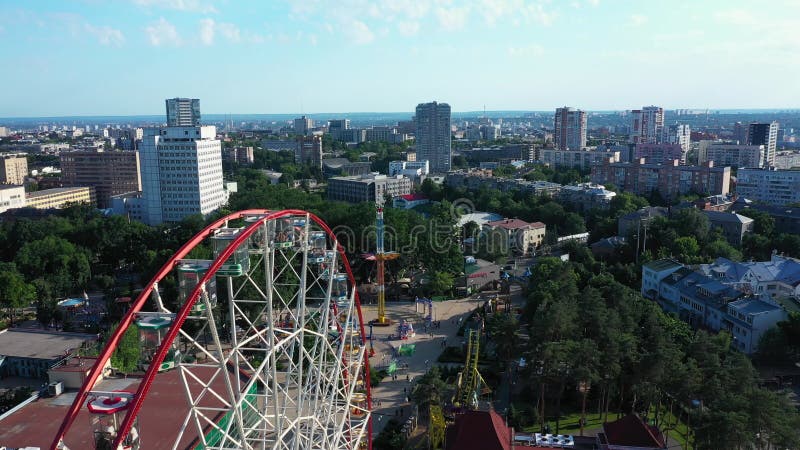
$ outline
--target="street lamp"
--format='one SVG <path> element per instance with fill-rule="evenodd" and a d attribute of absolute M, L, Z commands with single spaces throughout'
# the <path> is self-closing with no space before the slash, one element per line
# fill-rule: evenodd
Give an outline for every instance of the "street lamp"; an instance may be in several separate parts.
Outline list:
<path fill-rule="evenodd" d="M 586 408 L 586 398 L 588 393 L 590 389 L 590 381 L 580 381 L 578 385 L 578 390 L 582 395 L 582 409 L 580 423 L 580 436 L 584 436 L 584 428 L 586 420 L 585 416 Z"/>

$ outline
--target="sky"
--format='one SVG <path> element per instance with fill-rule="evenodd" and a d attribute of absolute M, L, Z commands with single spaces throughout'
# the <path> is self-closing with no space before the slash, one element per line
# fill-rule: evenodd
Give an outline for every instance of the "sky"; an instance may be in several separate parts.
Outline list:
<path fill-rule="evenodd" d="M 145 0 L 5 0 L 0 3 L 0 117 L 163 114 L 165 97 L 200 97 L 202 113 L 221 114 L 361 112 L 411 112 L 417 103 L 435 100 L 449 103 L 454 111 L 501 110 L 550 110 L 563 104 L 589 110 L 625 110 L 653 104 L 669 108 L 797 108 L 800 103 L 800 0 L 741 1 L 737 0 L 638 1 L 616 0 Z"/>

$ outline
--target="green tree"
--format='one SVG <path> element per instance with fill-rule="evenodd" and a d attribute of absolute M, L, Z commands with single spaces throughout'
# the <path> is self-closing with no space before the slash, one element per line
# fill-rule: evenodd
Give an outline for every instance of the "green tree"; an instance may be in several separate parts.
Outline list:
<path fill-rule="evenodd" d="M 111 358 L 111 365 L 116 369 L 125 373 L 129 373 L 138 370 L 141 357 L 139 335 L 136 326 L 130 325 L 121 338 Z M 110 328 L 112 330 L 116 329 L 119 324 L 116 324 Z"/>
<path fill-rule="evenodd" d="M 12 325 L 16 309 L 28 306 L 36 297 L 36 290 L 33 285 L 26 283 L 24 278 L 17 270 L 13 263 L 4 263 L 0 262 L 0 306 L 12 309 Z"/>
<path fill-rule="evenodd" d="M 40 277 L 50 282 L 56 295 L 68 295 L 71 291 L 84 287 L 90 276 L 90 266 L 86 251 L 74 245 L 65 239 L 50 235 L 38 240 L 25 243 L 20 249 L 15 258 L 15 262 L 21 273 L 25 274 L 28 279 Z"/>
<path fill-rule="evenodd" d="M 430 274 L 428 281 L 428 287 L 431 292 L 436 295 L 446 295 L 451 293 L 454 285 L 454 277 L 450 274 L 445 272 L 435 271 Z"/>

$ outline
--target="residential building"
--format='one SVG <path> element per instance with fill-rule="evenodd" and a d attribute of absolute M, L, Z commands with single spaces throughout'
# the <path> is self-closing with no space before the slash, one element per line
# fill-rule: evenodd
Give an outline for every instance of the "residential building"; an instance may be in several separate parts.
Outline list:
<path fill-rule="evenodd" d="M 734 287 L 746 293 L 759 296 L 769 301 L 787 297 L 800 299 L 800 261 L 796 259 L 774 254 L 769 261 L 757 261 L 737 262 L 724 258 L 718 258 L 711 264 L 704 264 L 699 266 L 699 270 L 705 275 L 713 278 L 723 283 Z"/>
<path fill-rule="evenodd" d="M 777 325 L 777 323 L 787 319 L 786 311 L 781 306 L 755 298 L 744 298 L 728 303 L 727 319 L 725 322 L 726 328 L 731 334 L 733 338 L 732 346 L 742 352 L 748 354 L 754 353 L 758 349 L 758 345 L 765 332 Z"/>
<path fill-rule="evenodd" d="M 696 200 L 693 204 L 695 208 L 706 211 L 717 211 L 724 212 L 729 210 L 733 205 L 733 197 L 726 195 L 713 195 L 715 196 L 710 196 Z"/>
<path fill-rule="evenodd" d="M 24 208 L 26 199 L 24 188 L 23 186 L 9 185 L 0 185 L 0 214 L 11 209 Z"/>
<path fill-rule="evenodd" d="M 746 168 L 738 170 L 736 189 L 738 195 L 752 201 L 772 205 L 783 206 L 800 202 L 800 170 L 785 170 Z"/>
<path fill-rule="evenodd" d="M 667 449 L 667 438 L 657 427 L 646 423 L 637 414 L 629 414 L 613 422 L 605 422 L 602 426 L 602 432 L 597 433 L 595 448 L 602 450 L 654 450 Z"/>
<path fill-rule="evenodd" d="M 560 202 L 572 205 L 581 211 L 589 211 L 593 209 L 606 210 L 610 208 L 611 200 L 616 196 L 615 192 L 606 190 L 603 185 L 588 183 L 581 183 L 576 185 L 566 185 L 561 187 L 558 196 Z"/>
<path fill-rule="evenodd" d="M 766 161 L 766 150 L 764 145 L 742 145 L 719 142 L 714 142 L 704 141 L 703 150 L 698 152 L 698 163 L 701 164 L 712 160 L 716 166 L 731 166 L 739 168 L 758 168 L 765 167 Z"/>
<path fill-rule="evenodd" d="M 135 151 L 72 151 L 70 152 L 62 152 L 60 156 L 62 175 L 62 183 L 67 186 L 94 186 L 96 194 L 98 207 L 102 209 L 111 207 L 111 197 L 135 191 L 141 191 L 141 183 L 139 154 Z"/>
<path fill-rule="evenodd" d="M 729 243 L 737 247 L 741 246 L 744 234 L 753 232 L 754 226 L 754 220 L 748 217 L 732 213 L 707 210 L 703 212 L 708 218 L 712 228 L 716 227 L 721 229 L 723 235 Z"/>
<path fill-rule="evenodd" d="M 73 333 L 62 333 L 38 331 L 16 328 L 11 328 L 0 334 L 0 361 L 4 361 L 0 368 L 0 378 L 13 377 L 33 378 L 47 381 L 47 371 L 69 356 L 85 343 L 96 341 L 98 335 L 93 335 Z"/>
<path fill-rule="evenodd" d="M 469 163 L 493 162 L 508 163 L 514 160 L 529 161 L 535 160 L 535 148 L 533 144 L 507 144 L 509 145 L 476 148 L 460 150 L 460 152 Z"/>
<path fill-rule="evenodd" d="M 8 155 L 0 155 L 0 184 L 7 184 L 22 185 L 28 173 L 27 157 L 23 154 L 12 154 Z"/>
<path fill-rule="evenodd" d="M 670 200 L 687 193 L 696 193 L 709 195 L 726 194 L 730 191 L 731 167 L 715 167 L 712 161 L 699 166 L 682 166 L 677 159 L 665 164 L 649 164 L 642 158 L 629 163 L 615 162 L 610 159 L 592 167 L 591 182 L 605 185 L 612 184 L 621 190 L 647 196 L 656 191 L 665 199 Z"/>
<path fill-rule="evenodd" d="M 619 217 L 618 222 L 618 236 L 627 237 L 639 232 L 641 226 L 647 227 L 652 220 L 659 217 L 668 217 L 670 209 L 666 207 L 652 207 L 648 206 Z"/>
<path fill-rule="evenodd" d="M 664 116 L 663 108 L 655 106 L 646 106 L 639 110 L 631 110 L 631 127 L 630 142 L 636 144 L 643 143 L 652 144 L 661 143 L 663 138 Z"/>
<path fill-rule="evenodd" d="M 661 143 L 654 144 L 650 143 L 639 143 L 634 145 L 634 159 L 644 158 L 648 163 L 657 164 L 661 164 L 669 162 L 673 160 L 678 160 L 682 163 L 686 163 L 686 152 L 681 145 L 677 144 Z"/>
<path fill-rule="evenodd" d="M 778 123 L 774 121 L 770 123 L 750 123 L 747 132 L 747 145 L 763 145 L 765 148 L 765 163 L 763 167 L 772 166 L 774 163 L 777 145 Z"/>
<path fill-rule="evenodd" d="M 290 151 L 295 154 L 297 147 L 297 140 L 285 140 L 269 139 L 265 139 L 261 141 L 261 147 L 265 150 L 276 152 L 286 151 Z"/>
<path fill-rule="evenodd" d="M 0 137 L 7 137 L 10 135 L 10 131 L 8 127 L 2 126 L 0 126 Z"/>
<path fill-rule="evenodd" d="M 581 170 L 589 170 L 594 163 L 601 162 L 611 158 L 616 162 L 620 162 L 620 152 L 608 151 L 603 147 L 599 149 L 591 149 L 587 148 L 583 149 L 567 150 L 545 148 L 540 151 L 540 161 L 552 167 L 566 167 L 575 168 Z"/>
<path fill-rule="evenodd" d="M 450 170 L 452 161 L 451 138 L 451 107 L 446 103 L 431 102 L 417 105 L 416 110 L 416 131 L 415 135 L 417 159 L 429 161 L 431 171 L 435 173 L 444 173 Z"/>
<path fill-rule="evenodd" d="M 71 204 L 83 204 L 96 205 L 96 199 L 95 188 L 91 186 L 85 187 L 65 187 L 55 188 L 37 191 L 26 194 L 25 206 L 29 208 L 42 209 L 60 209 Z"/>
<path fill-rule="evenodd" d="M 540 247 L 544 240 L 546 229 L 546 225 L 541 222 L 537 222 L 529 223 L 519 219 L 504 219 L 487 223 L 483 227 L 484 235 L 488 237 L 493 233 L 499 232 L 503 238 L 503 242 L 499 245 L 503 245 L 510 251 L 524 255 L 530 254 Z"/>
<path fill-rule="evenodd" d="M 418 206 L 430 203 L 430 199 L 423 194 L 406 194 L 398 196 L 393 199 L 393 207 L 399 209 L 404 209 L 406 210 L 414 208 Z"/>
<path fill-rule="evenodd" d="M 491 169 L 471 169 L 467 171 L 455 171 L 447 174 L 444 181 L 447 186 L 454 188 L 464 188 L 471 191 L 478 190 L 482 187 L 499 190 L 503 192 L 509 192 L 517 190 L 531 193 L 535 195 L 547 195 L 552 197 L 556 196 L 562 187 L 560 184 L 543 181 L 529 181 L 522 179 L 514 179 L 493 177 Z"/>
<path fill-rule="evenodd" d="M 734 125 L 732 137 L 734 141 L 738 142 L 739 144 L 746 145 L 748 141 L 748 129 L 749 127 L 741 122 L 736 122 Z"/>
<path fill-rule="evenodd" d="M 335 201 L 343 201 L 351 203 L 372 202 L 383 204 L 387 196 L 391 198 L 411 193 L 412 183 L 410 179 L 400 175 L 391 177 L 374 172 L 369 174 L 359 176 L 333 177 L 328 180 L 327 199 Z"/>
<path fill-rule="evenodd" d="M 389 176 L 402 175 L 411 178 L 418 178 L 426 176 L 430 174 L 429 163 L 427 160 L 421 160 L 419 161 L 390 161 L 388 169 Z"/>
<path fill-rule="evenodd" d="M 682 149 L 684 154 L 691 149 L 691 129 L 689 124 L 673 124 L 665 128 L 665 137 L 662 143 L 669 144 L 678 144 Z"/>
<path fill-rule="evenodd" d="M 179 126 L 184 127 L 196 127 L 200 125 L 201 116 L 199 99 L 179 98 L 165 99 L 166 107 L 167 127 L 174 127 Z"/>
<path fill-rule="evenodd" d="M 770 215 L 775 220 L 775 232 L 779 234 L 783 233 L 792 234 L 800 234 L 800 208 L 796 207 L 785 207 L 753 203 L 749 201 L 745 202 L 736 201 L 730 209 L 738 213 L 747 214 L 747 210 L 753 210 L 762 211 Z M 738 199 L 743 201 L 743 198 Z"/>
<path fill-rule="evenodd" d="M 627 242 L 626 237 L 616 236 L 612 236 L 607 238 L 603 238 L 591 244 L 590 248 L 594 257 L 598 259 L 612 258 L 621 254 L 621 250 Z"/>
<path fill-rule="evenodd" d="M 295 162 L 297 163 L 308 164 L 316 168 L 322 168 L 322 140 L 320 136 L 297 136 L 297 145 L 295 151 Z"/>
<path fill-rule="evenodd" d="M 254 150 L 252 146 L 238 146 L 223 149 L 223 160 L 241 165 L 248 165 L 254 163 Z"/>
<path fill-rule="evenodd" d="M 581 110 L 565 106 L 561 108 L 557 108 L 555 112 L 554 127 L 554 140 L 555 148 L 561 150 L 579 150 L 586 146 L 587 119 L 586 112 Z"/>
<path fill-rule="evenodd" d="M 352 162 L 345 158 L 331 158 L 322 160 L 322 166 L 323 176 L 327 178 L 338 176 L 347 176 L 364 175 L 371 172 L 371 163 L 367 162 Z"/>
<path fill-rule="evenodd" d="M 314 127 L 314 123 L 313 119 L 307 117 L 304 115 L 299 118 L 294 119 L 294 131 L 296 135 L 300 136 L 304 136 L 309 135 Z"/>
<path fill-rule="evenodd" d="M 773 165 L 773 167 L 779 170 L 800 169 L 800 152 L 796 151 L 782 151 L 777 153 Z"/>

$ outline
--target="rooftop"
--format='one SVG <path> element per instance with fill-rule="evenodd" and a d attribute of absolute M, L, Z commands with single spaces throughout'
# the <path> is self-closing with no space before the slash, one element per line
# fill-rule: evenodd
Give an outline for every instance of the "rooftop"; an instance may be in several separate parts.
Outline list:
<path fill-rule="evenodd" d="M 17 329 L 9 329 L 0 333 L 0 354 L 11 357 L 31 358 L 51 360 L 61 358 L 71 351 L 80 347 L 85 342 L 98 339 L 96 335 L 90 335 L 74 333 L 58 333 L 38 331 L 25 331 Z"/>
<path fill-rule="evenodd" d="M 488 221 L 487 226 L 501 228 L 508 230 L 513 230 L 525 228 L 529 227 L 532 228 L 543 228 L 547 225 L 541 222 L 537 222 L 529 223 L 524 221 L 520 219 L 515 218 L 513 219 L 506 219 L 489 222 Z"/>
<path fill-rule="evenodd" d="M 87 187 L 60 187 L 38 191 L 28 193 L 25 195 L 29 198 L 32 198 L 44 196 L 69 192 L 90 189 Z"/>
<path fill-rule="evenodd" d="M 603 424 L 604 436 L 608 444 L 618 446 L 633 447 L 637 447 L 641 449 L 659 449 L 666 448 L 666 445 L 663 434 L 655 427 L 647 425 L 639 416 L 632 414 L 626 416 L 613 422 L 608 422 Z"/>
<path fill-rule="evenodd" d="M 657 260 L 646 263 L 644 267 L 654 271 L 659 272 L 671 269 L 677 269 L 683 266 L 679 263 L 670 259 L 660 259 L 662 260 Z"/>
<path fill-rule="evenodd" d="M 707 210 L 702 212 L 707 215 L 709 219 L 714 222 L 728 222 L 745 224 L 753 222 L 753 219 L 748 217 L 733 213 L 714 211 L 709 211 Z"/>
<path fill-rule="evenodd" d="M 759 299 L 749 298 L 732 301 L 729 306 L 746 315 L 756 315 L 782 309 L 777 305 L 769 303 Z"/>

